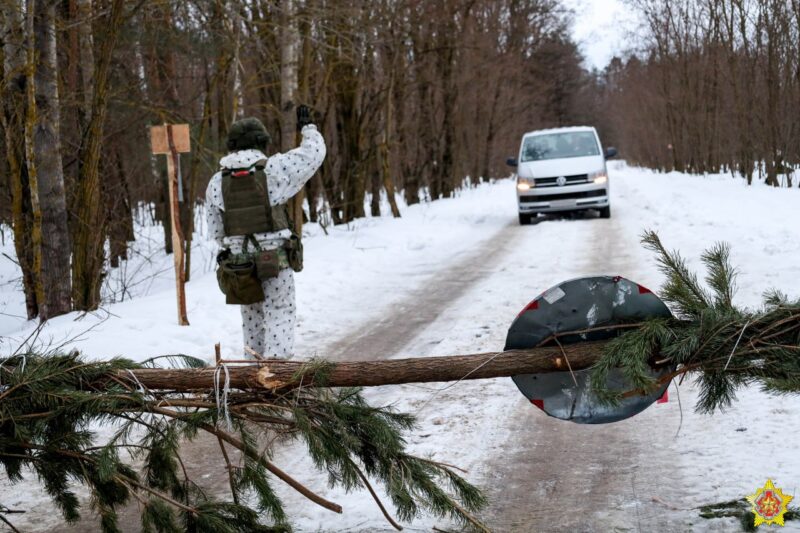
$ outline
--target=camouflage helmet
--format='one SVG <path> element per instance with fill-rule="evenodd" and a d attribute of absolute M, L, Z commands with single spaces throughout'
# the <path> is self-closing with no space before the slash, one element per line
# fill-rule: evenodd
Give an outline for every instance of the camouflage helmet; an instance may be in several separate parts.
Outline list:
<path fill-rule="evenodd" d="M 265 150 L 271 139 L 269 134 L 261 121 L 254 117 L 248 117 L 237 121 L 232 124 L 228 132 L 226 144 L 228 150 L 233 151 L 253 149 Z"/>

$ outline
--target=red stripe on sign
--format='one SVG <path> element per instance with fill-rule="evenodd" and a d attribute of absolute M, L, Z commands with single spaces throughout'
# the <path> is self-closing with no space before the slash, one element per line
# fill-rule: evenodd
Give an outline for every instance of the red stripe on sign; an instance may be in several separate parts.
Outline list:
<path fill-rule="evenodd" d="M 539 306 L 538 300 L 532 300 L 526 307 L 521 310 L 517 316 L 519 317 L 520 316 L 524 313 L 530 310 L 536 310 L 540 307 Z"/>
<path fill-rule="evenodd" d="M 639 294 L 642 294 L 651 293 L 653 292 L 649 289 L 641 285 L 637 285 Z"/>
<path fill-rule="evenodd" d="M 544 410 L 544 406 L 543 399 L 531 399 L 530 402 L 535 406 L 542 410 Z"/>
<path fill-rule="evenodd" d="M 668 393 L 668 389 L 665 389 L 665 390 L 662 396 L 658 399 L 656 403 L 660 404 L 667 403 L 669 399 Z"/>

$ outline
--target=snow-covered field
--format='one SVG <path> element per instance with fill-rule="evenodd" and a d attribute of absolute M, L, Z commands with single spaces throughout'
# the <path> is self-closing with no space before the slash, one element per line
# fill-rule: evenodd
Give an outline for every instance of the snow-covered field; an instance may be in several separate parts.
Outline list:
<path fill-rule="evenodd" d="M 387 316 L 401 321 L 410 295 L 420 294 L 431 278 L 441 284 L 442 276 L 484 248 L 493 250 L 474 265 L 478 279 L 452 297 L 432 321 L 391 352 L 372 356 L 432 355 L 500 350 L 507 328 L 520 309 L 542 290 L 571 277 L 596 274 L 619 274 L 656 289 L 662 280 L 649 254 L 637 243 L 643 229 L 656 229 L 667 247 L 678 248 L 696 268 L 701 251 L 718 239 L 732 243 L 732 259 L 740 269 L 738 302 L 757 307 L 763 291 L 773 286 L 800 297 L 800 190 L 773 189 L 721 176 L 702 177 L 656 173 L 615 163 L 611 169 L 612 219 L 549 220 L 533 226 L 517 227 L 513 181 L 503 180 L 465 191 L 457 198 L 404 208 L 402 219 L 363 219 L 348 227 L 329 228 L 326 236 L 317 225 L 306 226 L 306 268 L 298 277 L 298 355 L 331 355 L 325 349 L 369 329 L 376 320 Z M 668 516 L 669 531 L 735 530 L 734 521 L 702 521 L 693 507 L 749 495 L 769 477 L 788 494 L 796 494 L 800 481 L 800 431 L 796 420 L 800 399 L 771 397 L 752 389 L 742 392 L 739 403 L 723 414 L 704 416 L 693 413 L 694 392 L 686 382 L 680 388 L 682 411 L 673 393 L 670 403 L 653 406 L 642 414 L 615 427 L 637 433 L 636 441 L 650 452 L 631 459 L 648 462 L 659 479 L 635 478 L 636 490 L 619 505 L 584 515 L 591 531 L 627 527 L 647 531 L 647 517 Z M 197 237 L 192 280 L 187 287 L 189 327 L 177 326 L 170 258 L 159 252 L 159 231 L 144 228 L 133 259 L 110 276 L 106 293 L 122 300 L 89 315 L 73 314 L 51 320 L 38 335 L 38 343 L 68 344 L 95 358 L 123 355 L 138 359 L 165 353 L 184 353 L 212 359 L 214 343 L 221 342 L 224 355 L 240 355 L 239 308 L 225 305 L 212 271 L 213 249 Z M 496 463 L 519 448 L 520 418 L 539 446 L 546 445 L 548 435 L 535 433 L 537 424 L 544 425 L 544 415 L 528 405 L 508 378 L 443 386 L 407 386 L 368 391 L 372 402 L 389 403 L 419 416 L 420 428 L 408 437 L 414 452 L 468 468 L 468 478 L 499 494 Z M 298 531 L 374 531 L 388 528 L 367 493 L 342 494 L 328 489 L 303 458 L 301 449 L 288 448 L 277 453 L 274 461 L 345 508 L 344 515 L 331 515 L 287 490 L 281 493 Z M 30 336 L 36 325 L 25 320 L 17 266 L 0 256 L 0 354 L 8 353 Z M 0 478 L 0 502 L 11 508 L 29 508 L 46 500 L 29 482 L 12 488 Z M 30 531 L 57 527 L 57 516 L 31 512 L 14 522 Z M 559 483 L 559 470 L 554 461 L 550 479 L 532 479 L 529 487 L 506 488 L 531 493 L 530 506 L 537 505 L 543 483 Z M 423 518 L 410 525 L 412 531 L 430 531 L 434 524 L 447 529 L 446 522 Z M 518 531 L 561 530 L 556 522 L 546 527 L 520 526 Z M 585 428 L 574 427 L 576 438 L 592 438 Z M 619 470 L 629 469 L 631 461 L 620 455 Z M 13 257 L 13 246 L 7 241 L 1 251 Z M 800 530 L 792 521 L 784 530 Z"/>

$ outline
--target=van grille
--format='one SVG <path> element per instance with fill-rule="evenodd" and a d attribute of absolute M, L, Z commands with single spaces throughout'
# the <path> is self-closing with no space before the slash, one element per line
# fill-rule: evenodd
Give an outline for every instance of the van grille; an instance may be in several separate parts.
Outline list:
<path fill-rule="evenodd" d="M 605 196 L 608 192 L 604 189 L 597 189 L 597 190 L 577 192 L 571 192 L 559 194 L 520 196 L 520 202 L 525 203 L 547 202 L 552 201 L 566 199 L 578 199 Z"/>
<path fill-rule="evenodd" d="M 565 185 L 570 185 L 584 183 L 588 182 L 588 174 L 580 174 L 578 175 L 563 176 L 567 179 Z M 549 177 L 545 178 L 536 178 L 534 179 L 536 187 L 540 187 L 557 186 L 557 181 L 558 177 Z"/>

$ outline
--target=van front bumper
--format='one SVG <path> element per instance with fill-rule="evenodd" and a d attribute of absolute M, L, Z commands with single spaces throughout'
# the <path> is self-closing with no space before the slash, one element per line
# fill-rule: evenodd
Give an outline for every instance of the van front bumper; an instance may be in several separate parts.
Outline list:
<path fill-rule="evenodd" d="M 534 188 L 523 193 L 518 191 L 518 208 L 520 213 L 545 213 L 586 209 L 600 209 L 609 205 L 609 197 L 607 184 L 598 185 L 592 184 L 558 187 L 544 187 L 540 189 Z"/>

